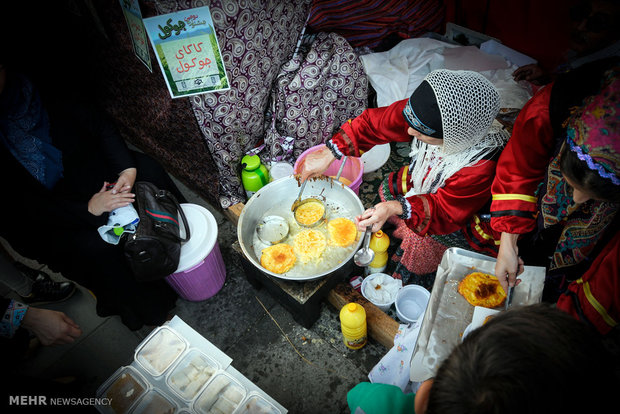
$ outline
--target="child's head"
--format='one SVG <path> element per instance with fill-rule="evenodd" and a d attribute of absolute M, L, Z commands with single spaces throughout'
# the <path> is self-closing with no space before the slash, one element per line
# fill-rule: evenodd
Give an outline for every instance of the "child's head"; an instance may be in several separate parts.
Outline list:
<path fill-rule="evenodd" d="M 416 394 L 416 412 L 429 414 L 474 413 L 521 414 L 534 413 L 603 412 L 601 408 L 609 404 L 610 390 L 616 379 L 608 355 L 599 338 L 589 327 L 548 304 L 538 304 L 514 309 L 499 314 L 482 327 L 470 333 L 453 351 L 440 366 L 432 383 L 427 383 Z"/>
<path fill-rule="evenodd" d="M 575 111 L 568 121 L 566 131 L 566 142 L 562 149 L 560 160 L 560 170 L 567 181 L 573 188 L 573 195 L 574 201 L 580 203 L 592 198 L 620 203 L 620 65 L 605 72 L 600 92 L 586 98 L 581 108 Z"/>

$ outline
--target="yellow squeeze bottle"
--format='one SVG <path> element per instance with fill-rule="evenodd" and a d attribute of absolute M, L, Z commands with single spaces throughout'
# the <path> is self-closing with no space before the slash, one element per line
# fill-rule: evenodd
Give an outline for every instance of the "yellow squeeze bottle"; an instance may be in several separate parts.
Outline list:
<path fill-rule="evenodd" d="M 359 349 L 365 345 L 367 341 L 367 336 L 366 313 L 363 307 L 356 303 L 348 303 L 341 308 L 340 315 L 341 327 L 344 343 L 349 349 Z"/>
<path fill-rule="evenodd" d="M 368 274 L 384 272 L 382 271 L 386 268 L 388 259 L 388 255 L 387 251 L 390 244 L 390 240 L 387 234 L 381 231 L 383 230 L 379 230 L 372 234 L 369 244 L 369 248 L 375 252 L 375 256 L 372 262 L 368 265 L 367 270 Z"/>

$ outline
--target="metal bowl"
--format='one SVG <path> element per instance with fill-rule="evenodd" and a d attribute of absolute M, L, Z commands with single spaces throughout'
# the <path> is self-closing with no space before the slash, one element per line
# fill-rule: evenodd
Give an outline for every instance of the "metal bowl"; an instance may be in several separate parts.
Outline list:
<path fill-rule="evenodd" d="M 272 208 L 279 205 L 289 209 L 295 201 L 299 191 L 299 183 L 295 177 L 291 176 L 274 181 L 261 188 L 249 199 L 240 215 L 237 227 L 238 239 L 242 250 L 245 256 L 259 271 L 270 276 L 286 280 L 301 281 L 314 280 L 330 275 L 346 265 L 351 265 L 354 254 L 359 248 L 362 242 L 362 238 L 358 239 L 350 254 L 342 261 L 325 272 L 303 276 L 289 276 L 285 273 L 279 274 L 270 271 L 260 266 L 260 258 L 255 253 L 253 243 L 254 235 L 258 225 Z M 313 196 L 325 200 L 334 200 L 354 216 L 360 214 L 365 210 L 358 196 L 348 187 L 330 178 L 326 177 L 319 179 L 313 179 L 308 182 L 304 191 L 304 197 Z"/>

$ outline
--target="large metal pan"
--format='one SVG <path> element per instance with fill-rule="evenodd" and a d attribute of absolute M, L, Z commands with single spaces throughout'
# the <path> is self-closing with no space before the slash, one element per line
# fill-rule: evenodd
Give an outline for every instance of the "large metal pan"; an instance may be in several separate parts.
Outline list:
<path fill-rule="evenodd" d="M 324 272 L 313 274 L 292 276 L 286 273 L 278 274 L 263 268 L 260 263 L 260 259 L 255 252 L 253 242 L 256 229 L 261 219 L 276 206 L 282 206 L 290 212 L 290 208 L 295 200 L 299 191 L 299 184 L 294 175 L 273 181 L 256 192 L 248 201 L 241 213 L 238 222 L 237 230 L 239 243 L 245 256 L 259 271 L 270 276 L 282 279 L 296 281 L 305 281 L 319 279 L 337 272 L 342 268 L 351 268 L 354 254 L 359 248 L 362 242 L 362 238 L 358 237 L 349 255 L 343 260 Z M 327 177 L 320 179 L 312 179 L 308 181 L 302 198 L 315 196 L 336 202 L 354 216 L 362 213 L 364 209 L 363 205 L 358 196 L 348 187 L 339 182 Z"/>

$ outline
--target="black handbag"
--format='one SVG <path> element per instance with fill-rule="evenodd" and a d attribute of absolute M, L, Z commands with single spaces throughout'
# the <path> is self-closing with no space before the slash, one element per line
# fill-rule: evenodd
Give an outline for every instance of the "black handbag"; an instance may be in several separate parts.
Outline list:
<path fill-rule="evenodd" d="M 141 182 L 134 183 L 135 200 L 134 204 L 140 220 L 134 234 L 128 234 L 124 244 L 124 254 L 137 280 L 142 281 L 150 281 L 160 279 L 170 275 L 176 271 L 179 263 L 182 244 L 190 239 L 190 229 L 183 211 L 174 195 L 168 191 L 160 189 L 150 182 Z M 185 230 L 185 236 L 181 238 L 179 215 Z"/>

